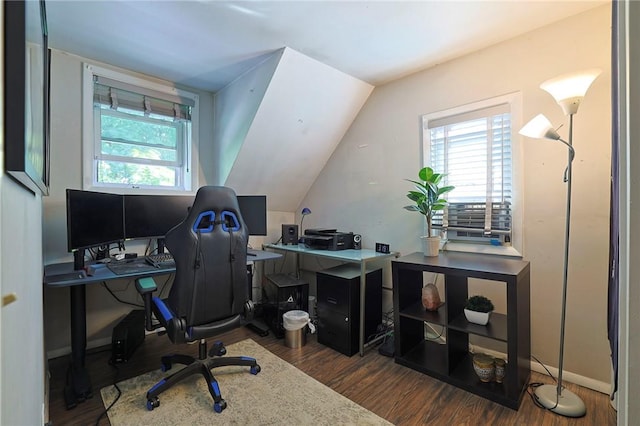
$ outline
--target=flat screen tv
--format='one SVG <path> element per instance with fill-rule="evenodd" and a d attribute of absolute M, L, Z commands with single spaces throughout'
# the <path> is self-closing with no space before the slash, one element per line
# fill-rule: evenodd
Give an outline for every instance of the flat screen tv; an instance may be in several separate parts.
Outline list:
<path fill-rule="evenodd" d="M 124 240 L 123 195 L 78 190 L 66 189 L 67 215 L 67 235 L 68 251 L 72 252 L 81 249 L 102 246 Z"/>
<path fill-rule="evenodd" d="M 195 197 L 191 195 L 124 195 L 124 226 L 126 239 L 163 238 L 168 231 L 183 221 L 187 216 L 189 209 L 192 205 Z"/>
<path fill-rule="evenodd" d="M 263 236 L 267 236 L 267 212 L 266 195 L 239 195 L 237 198 L 239 204 L 240 212 L 247 227 L 249 235 Z"/>

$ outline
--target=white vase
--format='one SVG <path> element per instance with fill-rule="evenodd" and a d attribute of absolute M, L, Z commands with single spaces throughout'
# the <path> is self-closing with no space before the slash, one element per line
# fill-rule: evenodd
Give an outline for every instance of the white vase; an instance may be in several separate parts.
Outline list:
<path fill-rule="evenodd" d="M 423 251 L 424 256 L 434 257 L 439 255 L 440 242 L 441 240 L 440 236 L 432 236 L 430 237 L 424 236 L 421 237 L 422 241 Z"/>
<path fill-rule="evenodd" d="M 464 309 L 465 317 L 469 322 L 481 325 L 485 325 L 488 323 L 491 312 L 480 312 Z"/>

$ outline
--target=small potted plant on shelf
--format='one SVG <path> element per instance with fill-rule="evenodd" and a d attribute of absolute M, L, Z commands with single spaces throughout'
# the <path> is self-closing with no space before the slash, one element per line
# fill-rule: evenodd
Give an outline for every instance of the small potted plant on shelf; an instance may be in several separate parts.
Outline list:
<path fill-rule="evenodd" d="M 406 180 L 415 184 L 415 190 L 409 191 L 407 197 L 415 203 L 404 207 L 406 210 L 418 212 L 425 216 L 427 227 L 427 235 L 421 238 L 425 238 L 424 251 L 425 256 L 438 256 L 440 240 L 440 236 L 433 236 L 432 223 L 433 216 L 436 212 L 444 209 L 447 204 L 447 200 L 441 197 L 446 193 L 451 191 L 456 187 L 452 186 L 439 186 L 445 174 L 435 173 L 431 167 L 424 167 L 418 172 L 419 181 L 407 179 Z"/>
<path fill-rule="evenodd" d="M 476 295 L 467 299 L 464 311 L 466 318 L 469 322 L 481 325 L 485 325 L 488 323 L 491 312 L 494 310 L 494 306 L 490 299 L 484 296 Z"/>

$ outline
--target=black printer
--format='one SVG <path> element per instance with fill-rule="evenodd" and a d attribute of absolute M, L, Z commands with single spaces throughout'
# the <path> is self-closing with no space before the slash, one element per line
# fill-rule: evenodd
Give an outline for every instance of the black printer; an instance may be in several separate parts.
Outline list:
<path fill-rule="evenodd" d="M 340 250 L 350 249 L 354 248 L 354 234 L 351 232 L 340 232 L 335 229 L 305 229 L 304 242 L 306 247 L 314 249 L 335 251 Z"/>

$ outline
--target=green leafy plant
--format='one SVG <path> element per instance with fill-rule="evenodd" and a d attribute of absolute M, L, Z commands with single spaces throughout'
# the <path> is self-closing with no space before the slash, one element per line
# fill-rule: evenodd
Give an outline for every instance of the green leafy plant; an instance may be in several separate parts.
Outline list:
<path fill-rule="evenodd" d="M 467 299 L 465 306 L 465 309 L 484 313 L 494 311 L 494 306 L 490 299 L 484 296 L 479 295 L 475 295 Z"/>
<path fill-rule="evenodd" d="M 456 187 L 452 186 L 439 186 L 445 174 L 435 173 L 431 167 L 424 167 L 418 172 L 419 181 L 406 179 L 408 181 L 414 183 L 416 189 L 408 192 L 407 197 L 415 203 L 404 207 L 406 210 L 419 212 L 425 216 L 427 224 L 427 236 L 432 236 L 432 219 L 435 212 L 444 209 L 447 204 L 447 200 L 441 197 L 446 193 L 451 191 Z"/>

